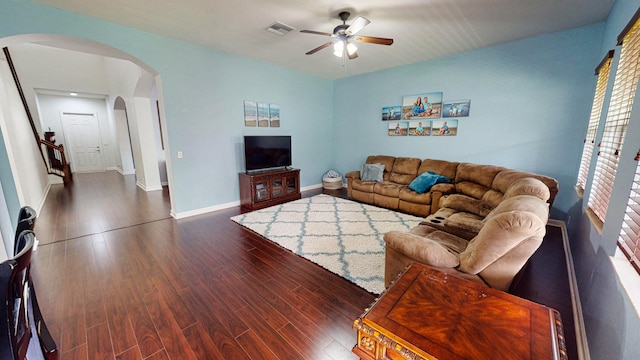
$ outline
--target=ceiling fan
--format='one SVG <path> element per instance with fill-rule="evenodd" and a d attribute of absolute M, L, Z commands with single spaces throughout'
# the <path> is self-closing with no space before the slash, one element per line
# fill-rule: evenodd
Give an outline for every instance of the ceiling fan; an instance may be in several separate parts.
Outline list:
<path fill-rule="evenodd" d="M 343 57 L 345 50 L 349 59 L 354 59 L 358 57 L 356 45 L 352 42 L 359 42 L 386 45 L 392 45 L 394 39 L 355 35 L 371 22 L 362 16 L 358 16 L 350 25 L 345 24 L 351 13 L 344 11 L 339 13 L 339 17 L 344 23 L 335 27 L 332 34 L 324 32 L 320 32 L 311 30 L 301 30 L 302 33 L 314 34 L 333 37 L 334 39 L 307 52 L 306 55 L 311 55 L 329 46 L 333 45 L 334 49 L 334 56 Z"/>

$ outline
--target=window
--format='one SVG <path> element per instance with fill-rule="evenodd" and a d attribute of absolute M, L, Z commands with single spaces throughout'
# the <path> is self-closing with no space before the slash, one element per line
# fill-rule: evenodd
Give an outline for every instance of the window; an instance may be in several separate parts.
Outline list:
<path fill-rule="evenodd" d="M 606 56 L 596 69 L 595 73 L 598 77 L 596 87 L 590 118 L 587 131 L 585 138 L 582 156 L 576 185 L 576 189 L 582 198 L 586 184 L 592 158 L 598 126 L 601 116 L 604 103 L 605 94 L 609 78 L 611 63 L 614 51 L 610 50 Z"/>
<path fill-rule="evenodd" d="M 622 251 L 630 261 L 636 271 L 640 273 L 640 188 L 640 162 L 636 172 L 632 186 L 620 234 L 618 241 L 618 245 Z M 636 160 L 640 160 L 640 158 L 636 156 Z"/>
<path fill-rule="evenodd" d="M 617 169 L 620 153 L 634 101 L 640 67 L 640 35 L 638 19 L 640 12 L 637 12 L 630 23 L 623 31 L 618 38 L 618 44 L 622 45 L 620 59 L 616 73 L 613 88 L 601 141 L 599 145 L 598 157 L 594 173 L 593 184 L 591 189 L 587 207 L 587 213 L 594 223 L 597 229 L 601 231 L 605 218 Z"/>

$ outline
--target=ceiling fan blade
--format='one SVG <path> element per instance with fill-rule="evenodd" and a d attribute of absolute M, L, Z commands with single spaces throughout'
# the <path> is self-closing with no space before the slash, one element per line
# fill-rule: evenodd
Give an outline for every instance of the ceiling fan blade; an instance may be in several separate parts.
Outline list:
<path fill-rule="evenodd" d="M 369 24 L 370 22 L 369 20 L 359 15 L 345 31 L 346 35 L 353 35 L 357 33 L 362 30 L 365 26 Z"/>
<path fill-rule="evenodd" d="M 374 44 L 387 45 L 392 45 L 393 43 L 393 39 L 388 38 L 384 38 L 365 36 L 356 36 L 351 39 L 358 42 L 370 43 Z"/>
<path fill-rule="evenodd" d="M 333 34 L 328 33 L 324 32 L 320 32 L 311 30 L 300 30 L 300 32 L 305 33 L 320 35 L 327 36 L 332 36 Z"/>
<path fill-rule="evenodd" d="M 356 50 L 355 52 L 351 53 L 347 53 L 349 59 L 352 60 L 358 57 L 358 54 Z"/>
<path fill-rule="evenodd" d="M 306 53 L 306 55 L 311 55 L 333 44 L 332 43 L 331 41 L 311 50 Z"/>

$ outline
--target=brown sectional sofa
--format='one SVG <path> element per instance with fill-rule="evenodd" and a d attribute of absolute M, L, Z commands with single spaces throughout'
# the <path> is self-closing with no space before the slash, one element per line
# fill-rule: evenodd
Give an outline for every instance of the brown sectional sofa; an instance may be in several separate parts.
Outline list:
<path fill-rule="evenodd" d="M 360 171 L 352 171 L 345 174 L 348 184 L 348 197 L 358 201 L 419 216 L 428 216 L 434 214 L 440 209 L 443 196 L 454 194 L 461 194 L 480 201 L 493 208 L 501 201 L 504 194 L 510 185 L 517 180 L 527 177 L 533 177 L 539 179 L 549 188 L 550 194 L 548 202 L 552 204 L 558 191 L 558 182 L 550 177 L 492 165 L 452 162 L 443 160 L 396 157 L 381 155 L 367 157 L 365 164 L 372 164 L 378 163 L 384 165 L 383 182 L 372 182 L 362 181 L 360 177 Z M 428 192 L 420 194 L 407 187 L 419 174 L 429 171 L 451 178 L 451 183 L 442 183 L 434 185 Z"/>
<path fill-rule="evenodd" d="M 505 291 L 509 289 L 514 278 L 541 243 L 546 231 L 549 209 L 558 191 L 558 182 L 551 177 L 497 166 L 439 160 L 396 157 L 377 155 L 368 157 L 365 163 L 385 165 L 380 181 L 363 181 L 360 170 L 344 174 L 348 182 L 348 196 L 358 201 L 415 215 L 425 217 L 421 224 L 408 232 L 393 231 L 386 234 L 385 283 L 389 284 L 406 266 L 414 262 L 420 262 L 461 277 Z M 448 183 L 437 183 L 422 194 L 408 188 L 415 178 L 428 171 L 447 177 Z"/>

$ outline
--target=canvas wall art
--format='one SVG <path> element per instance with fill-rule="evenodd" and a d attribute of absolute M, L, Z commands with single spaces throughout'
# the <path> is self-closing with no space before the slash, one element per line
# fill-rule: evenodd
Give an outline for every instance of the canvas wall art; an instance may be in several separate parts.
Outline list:
<path fill-rule="evenodd" d="M 468 117 L 470 108 L 470 100 L 448 100 L 443 102 L 443 107 L 442 116 L 443 118 L 454 117 Z"/>
<path fill-rule="evenodd" d="M 257 126 L 257 104 L 255 101 L 251 101 L 245 100 L 244 103 L 244 116 L 245 126 L 253 127 Z"/>
<path fill-rule="evenodd" d="M 458 120 L 433 120 L 431 123 L 431 136 L 456 136 L 458 129 Z"/>
<path fill-rule="evenodd" d="M 391 136 L 407 136 L 408 132 L 408 122 L 406 121 L 400 121 L 398 122 L 390 122 L 388 126 L 388 135 Z"/>
<path fill-rule="evenodd" d="M 411 136 L 430 136 L 431 121 L 426 120 L 424 121 L 410 121 L 409 124 L 408 135 Z"/>
<path fill-rule="evenodd" d="M 400 106 L 391 106 L 387 107 L 383 107 L 382 110 L 382 119 L 383 121 L 387 121 L 400 120 L 401 118 L 402 107 Z"/>
<path fill-rule="evenodd" d="M 432 119 L 433 118 L 441 118 L 442 102 L 442 92 L 435 92 L 431 93 L 427 93 L 414 95 L 404 96 L 402 104 L 402 119 L 410 120 L 426 118 Z"/>

